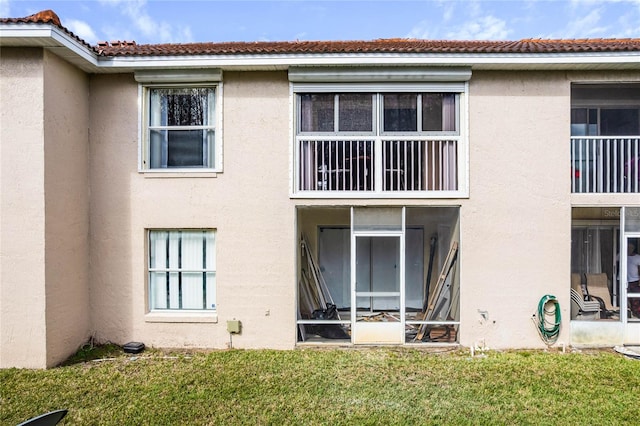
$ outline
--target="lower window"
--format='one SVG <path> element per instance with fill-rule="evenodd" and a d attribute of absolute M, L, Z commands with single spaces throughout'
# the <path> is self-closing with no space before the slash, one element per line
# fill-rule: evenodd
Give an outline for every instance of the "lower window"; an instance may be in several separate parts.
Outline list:
<path fill-rule="evenodd" d="M 216 310 L 216 275 L 215 230 L 149 230 L 149 310 Z"/>

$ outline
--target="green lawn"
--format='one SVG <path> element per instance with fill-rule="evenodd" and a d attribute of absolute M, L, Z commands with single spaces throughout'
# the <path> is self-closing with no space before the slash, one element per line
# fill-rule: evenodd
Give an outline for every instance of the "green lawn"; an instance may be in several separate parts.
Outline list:
<path fill-rule="evenodd" d="M 147 351 L 134 358 L 109 349 L 101 354 L 106 360 L 79 362 L 45 371 L 9 369 L 0 371 L 0 425 L 14 425 L 32 416 L 55 409 L 66 408 L 70 411 L 62 424 L 96 425 L 239 424 L 410 424 L 637 424 L 640 420 L 640 361 L 624 357 L 610 350 L 570 353 L 533 351 L 491 352 L 473 357 L 468 352 L 376 348 L 372 349 L 298 350 L 236 350 L 183 354 Z M 78 359 L 89 357 L 92 353 L 79 353 Z"/>

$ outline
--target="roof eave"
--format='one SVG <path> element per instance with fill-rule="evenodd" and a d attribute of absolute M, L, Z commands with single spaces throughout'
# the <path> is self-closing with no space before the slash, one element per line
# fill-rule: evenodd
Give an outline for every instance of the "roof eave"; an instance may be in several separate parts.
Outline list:
<path fill-rule="evenodd" d="M 285 70 L 292 66 L 462 66 L 490 70 L 534 69 L 538 70 L 553 69 L 569 70 L 574 69 L 640 69 L 640 52 L 599 52 L 595 53 L 544 53 L 528 54 L 506 53 L 482 54 L 464 53 L 439 54 L 417 53 L 369 53 L 337 54 L 273 54 L 227 55 L 153 56 L 132 56 L 98 57 L 98 66 L 102 72 L 117 71 L 122 72 L 133 69 L 188 68 L 214 67 L 229 70 Z"/>
<path fill-rule="evenodd" d="M 94 50 L 70 35 L 55 25 L 47 24 L 28 25 L 22 24 L 4 23 L 0 25 L 0 47 L 40 47 L 49 50 L 73 64 L 84 71 L 89 72 L 96 72 L 98 67 L 97 54 Z"/>

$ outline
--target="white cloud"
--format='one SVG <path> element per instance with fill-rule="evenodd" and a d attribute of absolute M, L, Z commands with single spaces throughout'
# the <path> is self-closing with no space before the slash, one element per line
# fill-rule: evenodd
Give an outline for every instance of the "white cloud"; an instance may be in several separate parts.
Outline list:
<path fill-rule="evenodd" d="M 469 0 L 467 1 L 462 3 L 466 12 L 472 16 L 481 16 L 483 12 L 482 7 L 484 6 L 482 0 Z"/>
<path fill-rule="evenodd" d="M 443 13 L 442 17 L 443 23 L 446 23 L 452 20 L 452 19 L 455 15 L 455 2 L 451 2 L 447 3 L 441 3 L 441 4 L 443 8 Z"/>
<path fill-rule="evenodd" d="M 187 27 L 181 27 L 180 31 L 181 37 L 180 39 L 186 41 L 193 41 L 194 39 L 193 33 L 190 26 L 185 26 Z"/>
<path fill-rule="evenodd" d="M 578 18 L 569 22 L 567 30 L 569 36 L 574 36 L 582 34 L 590 35 L 600 33 L 606 31 L 606 26 L 599 25 L 601 18 L 601 13 L 599 9 L 596 9 L 591 11 L 588 15 Z"/>
<path fill-rule="evenodd" d="M 611 34 L 611 37 L 626 38 L 635 38 L 640 37 L 640 26 L 638 25 L 638 21 L 640 18 L 640 13 L 636 12 L 636 13 L 623 16 L 619 19 L 619 25 L 617 25 L 618 32 L 614 34 Z"/>
<path fill-rule="evenodd" d="M 80 38 L 90 44 L 94 44 L 98 42 L 98 37 L 89 24 L 83 21 L 71 19 L 65 22 L 66 27 L 74 33 Z"/>
<path fill-rule="evenodd" d="M 434 37 L 434 33 L 435 32 L 431 31 L 434 27 L 428 20 L 424 20 L 419 23 L 411 29 L 411 31 L 407 34 L 406 38 L 425 39 L 430 39 Z"/>
<path fill-rule="evenodd" d="M 640 37 L 640 0 L 633 0 L 629 2 L 632 8 L 625 13 L 621 15 L 615 27 L 618 30 L 609 35 L 612 37 L 627 38 L 636 38 Z"/>
<path fill-rule="evenodd" d="M 549 38 L 575 38 L 596 37 L 604 35 L 608 33 L 608 27 L 600 23 L 602 15 L 601 9 L 594 9 L 587 14 L 568 19 L 567 26 L 563 29 L 547 36 Z"/>
<path fill-rule="evenodd" d="M 107 25 L 102 28 L 102 33 L 106 36 L 105 41 L 127 40 L 127 41 L 136 39 L 135 35 L 128 29 L 123 29 L 125 28 L 118 27 L 111 25 Z"/>
<path fill-rule="evenodd" d="M 447 39 L 470 40 L 502 40 L 507 39 L 512 30 L 508 29 L 506 21 L 490 15 L 479 18 L 474 18 L 459 26 L 446 34 Z"/>
<path fill-rule="evenodd" d="M 129 20 L 132 26 L 130 28 L 135 32 L 139 32 L 144 40 L 143 42 L 158 43 L 181 42 L 189 42 L 193 40 L 193 35 L 190 26 L 176 26 L 168 21 L 156 20 L 149 14 L 146 0 L 99 0 L 101 4 L 113 7 L 120 8 L 120 13 Z M 131 35 L 131 31 L 110 27 L 105 29 L 105 33 L 115 33 L 120 34 L 117 39 L 123 39 L 124 35 L 128 34 L 126 40 L 139 38 Z"/>
<path fill-rule="evenodd" d="M 640 0 L 570 0 L 565 9 L 565 25 L 561 28 L 555 28 L 539 36 L 545 38 L 613 38 L 640 37 Z"/>
<path fill-rule="evenodd" d="M 465 2 L 450 2 L 439 0 L 433 4 L 440 9 L 441 18 L 438 13 L 433 13 L 431 17 L 420 22 L 412 28 L 407 37 L 423 39 L 442 39 L 487 40 L 506 39 L 513 31 L 509 29 L 506 21 L 493 15 L 486 9 L 487 5 L 480 0 L 469 0 Z"/>
<path fill-rule="evenodd" d="M 447 26 L 458 17 L 457 5 L 460 3 L 447 0 L 434 0 L 430 5 L 433 9 L 428 12 L 429 19 L 425 19 L 415 24 L 406 36 L 407 38 L 422 39 L 433 39 L 442 38 L 442 28 Z M 464 6 L 470 6 L 466 2 Z"/>

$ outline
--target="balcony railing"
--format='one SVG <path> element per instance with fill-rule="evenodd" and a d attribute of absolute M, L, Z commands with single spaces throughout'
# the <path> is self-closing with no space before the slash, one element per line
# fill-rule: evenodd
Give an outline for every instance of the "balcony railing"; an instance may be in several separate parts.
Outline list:
<path fill-rule="evenodd" d="M 639 170 L 640 136 L 628 136 L 624 137 L 571 137 L 571 176 L 573 193 L 636 193 L 640 192 Z"/>
<path fill-rule="evenodd" d="M 369 139 L 349 138 L 324 139 L 310 138 L 298 138 L 299 158 L 297 191 L 376 193 L 407 191 L 411 192 L 430 191 L 455 191 L 458 187 L 457 159 L 458 155 L 458 142 L 454 139 L 431 139 L 373 138 Z"/>

